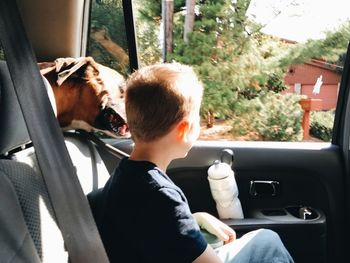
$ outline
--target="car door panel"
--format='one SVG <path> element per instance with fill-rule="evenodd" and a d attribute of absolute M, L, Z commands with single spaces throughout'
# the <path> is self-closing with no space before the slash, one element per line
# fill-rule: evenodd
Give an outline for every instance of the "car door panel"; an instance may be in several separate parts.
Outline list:
<path fill-rule="evenodd" d="M 297 262 L 326 262 L 326 258 L 332 258 L 331 262 L 342 262 L 342 248 L 344 236 L 341 232 L 344 227 L 344 209 L 345 204 L 344 183 L 344 173 L 341 155 L 339 148 L 328 144 L 249 142 L 198 142 L 191 150 L 186 158 L 175 160 L 170 166 L 167 172 L 174 182 L 184 191 L 193 212 L 204 211 L 217 215 L 215 202 L 211 196 L 207 175 L 208 168 L 215 160 L 220 159 L 224 149 L 231 149 L 234 153 L 234 160 L 233 167 L 239 191 L 239 196 L 245 216 L 243 220 L 228 220 L 227 222 L 241 235 L 251 230 L 263 227 L 277 231 Z M 274 181 L 279 182 L 277 196 L 273 196 L 268 192 L 264 195 L 264 187 L 256 197 L 251 194 L 251 181 Z M 316 217 L 312 219 L 306 220 L 299 218 L 299 210 L 303 207 L 309 207 L 314 210 Z"/>
<path fill-rule="evenodd" d="M 260 228 L 269 228 L 275 230 L 280 236 L 296 262 L 348 262 L 346 255 L 346 239 L 348 228 L 346 224 L 348 201 L 348 152 L 350 124 L 348 120 L 349 90 L 348 74 L 343 74 L 336 113 L 332 143 L 296 142 L 198 141 L 189 152 L 186 158 L 175 160 L 169 165 L 167 172 L 172 180 L 183 190 L 189 202 L 192 212 L 205 211 L 217 216 L 216 205 L 211 195 L 207 174 L 207 169 L 217 160 L 221 160 L 226 148 L 234 152 L 233 168 L 239 190 L 239 196 L 245 216 L 245 219 L 224 220 L 234 228 L 239 236 L 252 230 Z M 114 146 L 130 154 L 132 147 L 132 141 L 110 141 Z M 306 220 L 299 217 L 300 208 L 312 208 L 316 213 L 316 217 Z M 264 187 L 259 187 L 257 195 L 252 194 L 251 184 L 255 181 L 261 181 L 265 183 Z M 277 191 L 273 197 L 270 184 L 265 184 L 272 181 L 277 182 Z M 344 72 L 349 72 L 349 53 L 344 68 Z M 106 166 L 115 167 L 111 164 Z"/>
<path fill-rule="evenodd" d="M 211 195 L 207 172 L 208 168 L 217 160 L 221 159 L 227 149 L 233 151 L 234 157 L 233 168 L 239 191 L 239 196 L 245 216 L 244 219 L 223 220 L 236 230 L 238 236 L 259 228 L 267 228 L 275 230 L 280 236 L 296 262 L 346 262 L 344 255 L 345 226 L 345 173 L 341 149 L 337 146 L 327 143 L 260 142 L 229 142 L 197 141 L 185 158 L 174 160 L 169 166 L 167 172 L 170 177 L 184 192 L 189 202 L 192 212 L 205 211 L 217 216 L 216 204 Z M 266 188 L 258 189 L 258 195 L 252 195 L 251 186 L 251 181 L 261 181 L 265 182 L 274 181 L 280 183 L 275 197 Z M 131 140 L 114 141 L 109 142 L 121 150 L 130 154 L 133 144 Z M 308 220 L 301 219 L 298 212 L 303 206 L 314 210 L 316 216 Z M 109 161 L 108 167 L 115 167 L 115 163 Z"/>

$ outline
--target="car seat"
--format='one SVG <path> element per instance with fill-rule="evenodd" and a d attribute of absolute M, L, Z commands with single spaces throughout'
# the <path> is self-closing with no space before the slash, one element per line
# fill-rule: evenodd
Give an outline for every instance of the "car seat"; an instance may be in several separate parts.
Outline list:
<path fill-rule="evenodd" d="M 0 254 L 1 262 L 68 262 L 68 256 L 64 246 L 64 242 L 55 217 L 47 190 L 36 159 L 35 150 L 31 143 L 18 101 L 13 88 L 12 83 L 5 61 L 0 61 L 0 201 Z M 95 145 L 87 139 L 76 134 L 66 136 L 66 145 L 77 173 L 80 183 L 85 194 L 87 194 L 93 190 L 103 186 L 109 177 L 109 173 Z"/>

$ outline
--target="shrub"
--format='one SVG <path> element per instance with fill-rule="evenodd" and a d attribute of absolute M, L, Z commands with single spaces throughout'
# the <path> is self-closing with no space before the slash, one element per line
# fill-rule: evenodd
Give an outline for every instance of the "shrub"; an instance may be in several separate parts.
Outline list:
<path fill-rule="evenodd" d="M 324 141 L 330 141 L 332 137 L 332 133 L 334 121 L 334 110 L 329 111 L 311 112 L 310 130 L 310 134 L 317 138 L 318 138 Z"/>
<path fill-rule="evenodd" d="M 298 102 L 300 98 L 300 96 L 293 94 L 287 94 L 283 95 L 272 92 L 268 92 L 267 94 L 258 98 L 254 99 L 256 106 L 256 113 L 252 115 L 252 127 L 254 127 L 263 140 L 280 141 L 298 141 L 302 140 L 302 131 L 301 122 L 303 113 L 301 107 Z"/>

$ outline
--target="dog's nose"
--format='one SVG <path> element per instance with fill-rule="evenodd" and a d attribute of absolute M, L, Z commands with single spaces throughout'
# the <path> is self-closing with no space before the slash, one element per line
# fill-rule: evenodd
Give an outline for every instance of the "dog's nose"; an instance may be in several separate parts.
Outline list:
<path fill-rule="evenodd" d="M 121 136 L 125 136 L 129 131 L 128 125 L 126 124 L 123 125 L 118 128 L 118 132 Z"/>

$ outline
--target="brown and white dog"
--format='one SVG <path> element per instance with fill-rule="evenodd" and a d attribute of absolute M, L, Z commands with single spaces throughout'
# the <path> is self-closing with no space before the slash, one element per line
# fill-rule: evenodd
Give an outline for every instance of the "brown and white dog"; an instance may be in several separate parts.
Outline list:
<path fill-rule="evenodd" d="M 38 63 L 41 73 L 50 84 L 53 92 L 56 103 L 56 113 L 60 126 L 64 129 L 82 129 L 88 131 L 100 131 L 112 137 L 125 137 L 129 136 L 127 123 L 125 113 L 124 94 L 124 90 L 123 86 L 125 81 L 123 76 L 114 70 L 98 63 L 91 57 L 81 57 L 79 58 L 61 58 L 57 59 L 53 62 L 46 62 Z"/>

